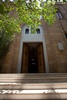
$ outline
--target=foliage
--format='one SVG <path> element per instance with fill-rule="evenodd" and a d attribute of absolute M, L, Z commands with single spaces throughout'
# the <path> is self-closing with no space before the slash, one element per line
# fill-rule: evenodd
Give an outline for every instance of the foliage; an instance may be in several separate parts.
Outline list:
<path fill-rule="evenodd" d="M 20 31 L 21 30 L 19 24 L 20 26 L 20 23 L 28 24 L 27 25 L 32 27 L 33 28 L 37 27 L 40 23 L 40 15 L 42 15 L 47 23 L 50 25 L 51 24 L 55 21 L 55 15 L 56 11 L 54 6 L 52 2 L 48 3 L 50 2 L 45 3 L 44 6 L 39 6 L 41 5 L 43 0 L 39 0 L 41 1 L 39 3 L 38 0 L 29 0 L 29 2 L 26 1 L 28 0 L 14 0 L 14 2 L 10 2 L 10 1 L 8 2 L 7 0 L 3 2 L 2 0 L 0 2 L 1 2 L 0 5 L 0 30 L 4 29 L 5 30 L 7 31 L 5 32 L 11 33 L 9 32 L 13 33 L 17 32 L 18 34 Z M 13 11 L 14 11 L 15 14 L 10 16 L 10 12 Z M 13 16 L 17 14 L 17 17 Z"/>
<path fill-rule="evenodd" d="M 44 19 L 45 21 L 46 22 L 50 25 L 55 22 L 55 18 L 56 8 L 54 6 L 55 2 L 53 2 L 49 0 L 46 1 L 48 2 L 43 3 L 43 0 L 13 0 L 13 2 L 12 2 L 9 0 L 4 0 L 6 1 L 0 0 L 0 55 L 1 55 L 3 51 L 1 50 L 3 50 L 7 47 L 6 45 L 10 43 L 10 42 L 14 36 L 15 33 L 20 33 L 21 30 L 20 25 L 22 23 L 26 24 L 27 26 L 31 26 L 34 31 L 35 31 L 38 25 L 41 24 L 40 21 L 40 16 L 41 14 Z M 11 14 L 12 13 L 14 14 Z"/>
<path fill-rule="evenodd" d="M 9 44 L 11 40 L 10 34 L 9 36 L 6 32 L 5 34 L 5 31 L 1 31 L 3 32 L 0 32 L 0 60 L 2 58 Z"/>

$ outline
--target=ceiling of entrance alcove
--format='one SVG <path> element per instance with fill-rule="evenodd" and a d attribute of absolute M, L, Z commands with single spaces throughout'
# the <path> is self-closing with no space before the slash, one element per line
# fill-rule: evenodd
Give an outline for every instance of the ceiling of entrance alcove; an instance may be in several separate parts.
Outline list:
<path fill-rule="evenodd" d="M 37 43 L 27 43 L 28 47 L 31 48 L 36 48 L 41 44 Z"/>

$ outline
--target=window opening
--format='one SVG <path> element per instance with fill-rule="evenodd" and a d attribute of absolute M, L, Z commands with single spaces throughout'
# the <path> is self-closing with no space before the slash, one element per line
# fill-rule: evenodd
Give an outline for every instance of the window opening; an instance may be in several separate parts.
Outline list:
<path fill-rule="evenodd" d="M 63 17 L 61 13 L 59 12 L 56 13 L 58 19 L 62 19 Z"/>
<path fill-rule="evenodd" d="M 35 30 L 37 31 L 37 34 L 40 34 L 40 29 Z"/>
<path fill-rule="evenodd" d="M 25 34 L 29 34 L 29 29 L 26 29 L 25 32 Z"/>

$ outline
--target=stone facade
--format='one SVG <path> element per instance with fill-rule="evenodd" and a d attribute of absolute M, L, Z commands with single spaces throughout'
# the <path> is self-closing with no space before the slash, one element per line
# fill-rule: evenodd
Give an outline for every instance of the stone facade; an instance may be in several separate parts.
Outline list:
<path fill-rule="evenodd" d="M 66 9 L 67 5 L 65 4 L 61 5 L 63 4 L 58 4 L 57 6 L 59 10 L 63 17 L 62 19 L 58 19 L 57 17 L 55 24 L 54 24 L 51 26 L 49 26 L 45 23 L 43 23 L 43 27 L 46 27 L 44 29 L 46 40 L 47 51 L 49 64 L 49 71 L 53 73 L 56 72 L 62 73 L 65 72 L 63 73 L 67 72 L 67 38 L 65 36 L 65 32 L 67 35 L 67 7 Z M 62 50 L 59 50 L 58 46 L 58 42 L 62 42 L 64 48 L 63 52 Z"/>
<path fill-rule="evenodd" d="M 45 23 L 43 19 L 41 20 L 44 31 L 45 38 L 46 42 L 46 46 L 48 59 L 49 69 L 49 73 L 66 73 L 67 71 L 67 39 L 65 34 L 67 34 L 67 4 L 57 4 L 56 6 L 58 7 L 59 11 L 62 15 L 63 17 L 58 19 L 56 16 L 56 21 L 52 26 L 48 26 L 47 23 Z M 0 72 L 15 73 L 17 72 L 18 56 L 19 52 L 20 38 L 20 34 L 18 35 L 16 35 L 15 39 L 13 41 L 10 46 L 8 51 L 4 58 L 2 67 L 2 71 Z M 63 51 L 61 47 L 58 47 L 58 43 L 61 43 L 63 48 Z"/>
<path fill-rule="evenodd" d="M 15 73 L 17 69 L 16 66 L 17 68 L 18 57 L 19 47 L 20 39 L 20 35 L 16 35 L 14 39 L 10 45 L 9 49 L 8 49 L 7 53 L 4 58 L 2 67 L 2 71 L 1 72 L 11 73 Z"/>

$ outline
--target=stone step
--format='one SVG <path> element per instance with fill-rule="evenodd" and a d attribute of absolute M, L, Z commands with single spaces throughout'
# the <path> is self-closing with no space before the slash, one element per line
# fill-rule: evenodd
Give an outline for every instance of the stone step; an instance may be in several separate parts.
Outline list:
<path fill-rule="evenodd" d="M 61 94 L 63 93 L 57 94 L 59 93 L 51 93 L 53 94 L 49 93 L 45 94 L 46 93 L 39 94 L 41 93 L 37 94 L 22 94 L 24 95 L 20 94 L 0 94 L 0 100 L 67 100 L 67 93 Z"/>
<path fill-rule="evenodd" d="M 40 78 L 45 77 L 58 77 L 56 76 L 61 77 L 67 77 L 67 73 L 38 73 L 32 74 L 34 73 L 28 74 L 30 73 L 26 74 L 28 73 L 17 74 L 19 73 L 15 74 L 17 73 L 13 74 L 7 73 L 9 74 L 0 74 L 1 78 L 0 76 L 1 79 L 2 77 L 5 78 L 9 77 L 7 78 L 13 78 L 26 77 L 24 78 L 33 77 L 33 78 L 40 77 L 38 78 L 42 77 Z"/>
<path fill-rule="evenodd" d="M 48 74 L 41 73 L 37 73 L 39 74 L 0 74 L 0 83 L 52 83 L 59 82 L 57 83 L 63 82 L 61 83 L 66 82 L 67 82 L 67 74 L 62 74 L 64 73 L 60 74 L 52 74 L 54 73 L 50 74 L 46 73 Z"/>
<path fill-rule="evenodd" d="M 5 90 L 3 89 L 8 90 L 38 90 L 51 89 L 67 89 L 67 83 L 37 83 L 39 84 L 35 83 L 30 84 L 32 83 L 30 83 L 26 84 L 28 83 L 24 84 L 26 83 L 23 84 L 23 83 L 18 84 L 20 83 L 14 83 L 16 84 L 12 83 L 6 83 L 8 84 L 4 83 L 0 83 L 0 90 Z"/>

